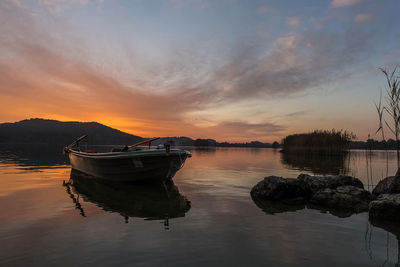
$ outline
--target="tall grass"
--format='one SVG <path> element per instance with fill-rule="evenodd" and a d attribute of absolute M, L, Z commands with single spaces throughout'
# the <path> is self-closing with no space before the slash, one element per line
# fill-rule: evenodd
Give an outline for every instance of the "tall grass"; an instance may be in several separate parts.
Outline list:
<path fill-rule="evenodd" d="M 354 134 L 342 130 L 338 131 L 334 129 L 332 130 L 316 130 L 310 133 L 295 134 L 287 136 L 282 140 L 283 152 L 303 152 L 321 154 L 339 154 L 347 151 L 350 141 L 355 138 Z"/>
<path fill-rule="evenodd" d="M 375 133 L 381 132 L 382 138 L 385 142 L 384 124 L 388 128 L 390 132 L 394 135 L 396 143 L 397 157 L 397 163 L 399 168 L 400 166 L 399 140 L 400 134 L 400 76 L 399 67 L 398 65 L 392 70 L 394 71 L 389 71 L 383 68 L 380 69 L 384 75 L 386 80 L 386 104 L 382 104 L 382 90 L 379 101 L 379 104 L 374 103 L 378 114 L 379 121 L 379 125 L 378 129 Z M 389 117 L 389 120 L 386 120 L 386 117 Z"/>

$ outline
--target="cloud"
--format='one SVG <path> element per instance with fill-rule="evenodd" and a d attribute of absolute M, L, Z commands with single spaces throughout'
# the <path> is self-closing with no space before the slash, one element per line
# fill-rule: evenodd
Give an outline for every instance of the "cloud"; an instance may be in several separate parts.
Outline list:
<path fill-rule="evenodd" d="M 357 14 L 354 18 L 354 22 L 360 23 L 370 21 L 372 19 L 372 15 L 370 14 Z"/>
<path fill-rule="evenodd" d="M 264 14 L 271 12 L 271 8 L 270 8 L 266 6 L 260 6 L 256 11 L 256 13 L 261 15 Z"/>
<path fill-rule="evenodd" d="M 130 86 L 125 85 L 106 72 L 78 59 L 86 51 L 73 50 L 69 49 L 64 53 L 68 45 L 67 39 L 62 43 L 51 35 L 37 27 L 32 16 L 24 10 L 3 10 L 0 14 L 9 20 L 9 24 L 0 26 L 0 30 L 8 35 L 8 40 L 0 43 L 0 50 L 4 52 L 0 59 L 0 72 L 1 120 L 12 117 L 24 118 L 29 117 L 39 117 L 74 120 L 98 121 L 142 136 L 159 135 L 180 135 L 184 134 L 194 137 L 211 137 L 226 140 L 232 140 L 232 136 L 240 136 L 241 141 L 251 138 L 261 137 L 265 140 L 268 131 L 275 133 L 283 129 L 280 125 L 270 123 L 258 124 L 251 124 L 240 122 L 222 122 L 216 126 L 210 127 L 201 127 L 185 122 L 184 113 L 191 111 L 201 109 L 213 101 L 215 94 L 204 89 L 203 85 L 199 87 L 193 86 L 188 82 L 174 83 L 174 86 L 165 91 L 158 92 L 145 87 L 147 83 L 132 81 Z M 63 37 L 67 38 L 69 31 L 64 31 Z"/>
<path fill-rule="evenodd" d="M 332 4 L 331 5 L 331 6 L 336 8 L 341 7 L 349 6 L 354 5 L 360 2 L 362 0 L 333 0 Z"/>
<path fill-rule="evenodd" d="M 310 113 L 306 110 L 299 110 L 301 111 L 292 112 L 284 115 L 284 116 L 289 118 L 290 117 L 295 117 L 295 118 L 306 115 L 308 113 Z"/>
<path fill-rule="evenodd" d="M 299 18 L 297 17 L 289 17 L 286 19 L 286 23 L 288 26 L 295 27 L 299 26 L 301 22 Z"/>
<path fill-rule="evenodd" d="M 3 61 L 5 68 L 3 75 L 12 75 L 4 79 L 10 83 L 40 83 L 32 75 L 40 77 L 48 83 L 47 87 L 58 88 L 77 98 L 74 102 L 84 107 L 87 103 L 80 103 L 79 94 L 85 98 L 97 101 L 102 108 L 108 108 L 113 101 L 125 103 L 114 108 L 114 112 L 136 114 L 149 119 L 183 120 L 181 114 L 215 105 L 229 105 L 238 101 L 266 97 L 270 99 L 287 97 L 299 94 L 332 80 L 352 66 L 363 53 L 368 45 L 372 32 L 350 28 L 341 32 L 331 32 L 323 30 L 305 30 L 276 38 L 270 49 L 263 51 L 250 44 L 239 42 L 224 59 L 223 63 L 214 64 L 214 62 L 207 63 L 211 68 L 198 77 L 198 72 L 203 72 L 202 62 L 190 57 L 185 59 L 186 54 L 181 54 L 163 68 L 150 63 L 153 72 L 138 79 L 131 80 L 129 86 L 120 82 L 117 78 L 77 59 L 72 59 L 70 55 L 75 53 L 84 55 L 85 51 L 75 51 L 66 55 L 53 49 L 63 50 L 64 46 L 41 30 L 28 29 L 19 26 L 26 31 L 17 34 L 14 27 L 10 33 L 26 37 L 3 49 L 15 52 L 17 60 L 12 63 Z M 12 80 L 13 75 L 8 74 L 14 67 L 22 69 L 31 68 L 36 71 Z M 152 111 L 140 112 L 146 109 L 146 103 L 151 103 Z M 157 92 L 152 88 L 165 88 Z M 137 70 L 131 69 L 132 74 Z M 188 54 L 193 53 L 189 49 Z"/>
<path fill-rule="evenodd" d="M 274 101 L 306 94 L 354 70 L 354 66 L 362 62 L 378 31 L 371 26 L 365 29 L 357 23 L 351 23 L 344 28 L 332 31 L 327 26 L 322 29 L 299 27 L 294 33 L 283 34 L 267 44 L 248 38 L 239 39 L 231 46 L 215 46 L 211 40 L 208 44 L 213 50 L 205 49 L 202 42 L 188 48 L 177 44 L 178 53 L 166 49 L 163 60 L 152 60 L 140 58 L 140 53 L 136 53 L 134 45 L 128 46 L 135 52 L 122 54 L 133 62 L 127 72 L 128 83 L 117 74 L 124 66 L 116 67 L 119 63 L 116 50 L 111 53 L 115 64 L 110 68 L 107 59 L 107 51 L 103 50 L 105 58 L 98 59 L 106 67 L 102 68 L 90 61 L 91 49 L 86 48 L 85 43 L 74 37 L 63 23 L 46 19 L 46 25 L 37 23 L 36 18 L 25 9 L 14 9 L 0 4 L 0 16 L 9 23 L 0 24 L 0 31 L 4 37 L 0 42 L 0 121 L 8 118 L 45 117 L 97 121 L 141 135 L 188 135 L 194 137 L 212 137 L 220 140 L 268 138 L 268 134 L 282 135 L 288 129 L 278 122 L 255 120 L 251 123 L 239 122 L 234 116 L 227 114 L 230 107 L 234 108 L 239 104 L 249 101 Z M 189 120 L 187 114 L 211 109 L 224 111 L 223 121 L 214 121 L 214 126 L 202 127 Z M 292 25 L 298 24 L 296 18 L 291 17 Z"/>
<path fill-rule="evenodd" d="M 63 11 L 68 8 L 74 5 L 82 5 L 86 4 L 91 0 L 37 0 L 37 2 L 41 5 L 45 7 L 49 10 L 57 13 Z"/>
<path fill-rule="evenodd" d="M 173 7 L 180 9 L 185 7 L 189 5 L 193 5 L 197 7 L 198 8 L 202 9 L 206 8 L 210 6 L 210 4 L 208 1 L 204 0 L 169 0 Z"/>
<path fill-rule="evenodd" d="M 266 133 L 270 136 L 278 136 L 287 129 L 286 127 L 272 123 L 257 123 L 235 122 L 223 122 L 218 124 L 207 129 L 210 132 L 211 136 L 219 135 L 223 140 L 230 138 L 235 137 L 236 141 L 245 140 L 243 139 L 254 140 L 259 140 L 265 139 Z"/>
<path fill-rule="evenodd" d="M 18 7 L 22 7 L 22 5 L 20 1 L 21 0 L 9 0 L 11 3 Z"/>
<path fill-rule="evenodd" d="M 84 62 L 65 55 L 61 52 L 64 46 L 46 32 L 36 28 L 31 16 L 22 10 L 8 10 L 2 9 L 1 15 L 8 19 L 9 24 L 1 26 L 0 31 L 7 34 L 8 39 L 0 43 L 0 48 L 3 54 L 0 58 L 0 94 L 2 98 L 2 109 L 14 109 L 15 103 L 21 103 L 21 109 L 25 113 L 26 107 L 30 107 L 32 112 L 39 110 L 43 114 L 58 114 L 71 117 L 84 117 L 89 118 L 93 114 L 113 114 L 120 117 L 129 116 L 139 118 L 144 121 L 162 121 L 179 120 L 183 111 L 194 108 L 202 101 L 202 97 L 192 88 L 181 88 L 162 94 L 146 93 L 133 87 L 128 87 L 109 75 Z M 84 53 L 81 51 L 72 51 L 78 55 Z"/>
<path fill-rule="evenodd" d="M 306 29 L 276 38 L 273 44 L 264 53 L 260 52 L 259 48 L 243 44 L 233 51 L 229 60 L 222 66 L 215 70 L 213 77 L 203 87 L 214 94 L 214 99 L 222 99 L 227 102 L 232 101 L 243 101 L 247 99 L 261 98 L 270 99 L 285 98 L 302 94 L 330 82 L 347 73 L 357 64 L 364 59 L 363 55 L 367 52 L 369 47 L 374 44 L 374 38 L 377 33 L 374 28 L 362 29 L 351 25 L 346 29 L 339 31 L 328 31 L 324 29 Z"/>

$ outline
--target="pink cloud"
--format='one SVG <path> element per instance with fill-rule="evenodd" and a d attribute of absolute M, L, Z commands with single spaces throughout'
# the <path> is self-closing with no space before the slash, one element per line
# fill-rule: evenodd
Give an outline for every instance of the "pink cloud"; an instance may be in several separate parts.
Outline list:
<path fill-rule="evenodd" d="M 47 8 L 49 11 L 58 13 L 63 11 L 69 7 L 77 4 L 80 5 L 88 4 L 89 0 L 73 0 L 69 1 L 61 0 L 38 0 L 37 2 L 41 5 Z"/>
<path fill-rule="evenodd" d="M 370 21 L 372 18 L 371 14 L 359 14 L 354 17 L 354 22 L 360 23 Z"/>
<path fill-rule="evenodd" d="M 256 12 L 258 14 L 265 14 L 271 11 L 271 10 L 270 8 L 265 6 L 262 6 L 258 8 Z"/>
<path fill-rule="evenodd" d="M 337 7 L 341 7 L 354 5 L 360 2 L 360 0 L 334 0 L 331 5 L 336 8 Z"/>
<path fill-rule="evenodd" d="M 299 26 L 301 22 L 299 18 L 297 17 L 289 17 L 286 19 L 286 23 L 288 26 L 295 27 Z"/>

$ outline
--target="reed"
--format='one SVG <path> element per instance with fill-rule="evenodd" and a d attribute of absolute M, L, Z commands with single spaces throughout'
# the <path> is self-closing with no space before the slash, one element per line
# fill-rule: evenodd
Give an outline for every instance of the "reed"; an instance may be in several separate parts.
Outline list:
<path fill-rule="evenodd" d="M 355 135 L 346 131 L 342 130 L 338 131 L 334 129 L 332 130 L 315 130 L 310 133 L 295 134 L 287 136 L 282 140 L 282 146 L 284 152 L 303 152 L 321 154 L 338 154 L 346 152 L 349 146 L 351 140 L 355 138 Z"/>
<path fill-rule="evenodd" d="M 379 104 L 375 103 L 375 107 L 378 114 L 379 122 L 379 126 L 376 133 L 380 132 L 382 136 L 383 141 L 385 141 L 385 137 L 384 124 L 388 128 L 395 138 L 396 143 L 397 159 L 397 163 L 400 168 L 400 154 L 399 152 L 400 148 L 399 144 L 400 128 L 400 79 L 399 64 L 391 71 L 380 67 L 381 72 L 384 74 L 386 82 L 385 90 L 386 92 L 386 103 L 382 105 L 382 89 L 380 95 Z"/>

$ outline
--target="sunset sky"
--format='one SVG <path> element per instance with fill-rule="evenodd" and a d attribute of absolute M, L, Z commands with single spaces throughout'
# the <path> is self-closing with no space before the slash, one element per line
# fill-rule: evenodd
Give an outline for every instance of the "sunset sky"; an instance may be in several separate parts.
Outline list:
<path fill-rule="evenodd" d="M 140 0 L 1 0 L 0 6 L 0 122 L 13 122 L 28 118 L 46 118 L 67 121 L 96 121 L 139 136 L 189 136 L 193 138 L 213 138 L 219 141 L 244 141 L 257 140 L 271 142 L 291 133 L 306 132 L 316 129 L 342 129 L 354 132 L 359 140 L 365 140 L 368 134 L 373 135 L 377 127 L 377 116 L 373 102 L 379 100 L 380 88 L 384 89 L 385 81 L 379 67 L 391 68 L 400 62 L 400 0 L 270 0 L 260 1 L 224 0 L 219 1 L 195 0 L 168 0 L 162 1 Z"/>

